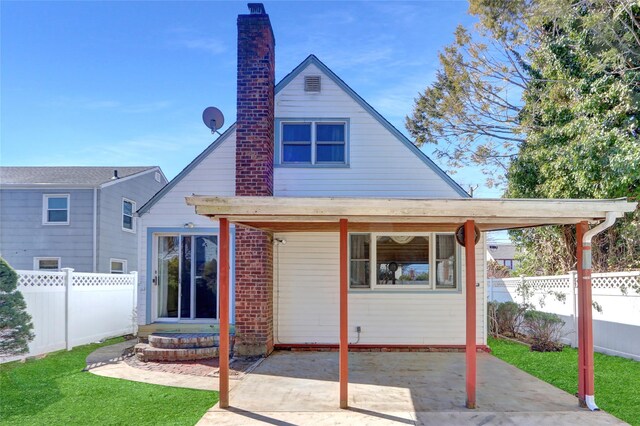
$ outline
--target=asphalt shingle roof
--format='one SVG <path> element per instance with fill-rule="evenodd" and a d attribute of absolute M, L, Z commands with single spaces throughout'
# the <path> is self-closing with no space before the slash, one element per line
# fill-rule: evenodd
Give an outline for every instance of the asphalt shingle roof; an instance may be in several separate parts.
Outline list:
<path fill-rule="evenodd" d="M 64 167 L 56 166 L 54 167 L 0 167 L 0 184 L 68 184 L 89 185 L 96 186 L 111 181 L 114 174 L 114 170 L 118 170 L 118 177 L 122 178 L 146 171 L 156 166 L 126 167 L 113 166 L 107 167 Z"/>

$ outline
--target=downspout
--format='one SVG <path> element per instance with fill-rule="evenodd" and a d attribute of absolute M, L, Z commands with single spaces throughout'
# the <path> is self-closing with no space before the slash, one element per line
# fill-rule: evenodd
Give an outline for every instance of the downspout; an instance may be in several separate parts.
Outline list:
<path fill-rule="evenodd" d="M 591 241 L 594 236 L 611 227 L 616 221 L 616 212 L 607 212 L 605 220 L 585 233 L 582 240 L 583 254 L 582 264 L 583 274 L 583 283 L 584 295 L 583 313 L 585 317 L 584 327 L 585 341 L 580 343 L 585 344 L 584 352 L 586 359 L 585 398 L 585 403 L 591 411 L 599 410 L 595 402 L 594 395 L 594 373 L 592 313 L 592 287 L 591 289 L 592 258 Z"/>
<path fill-rule="evenodd" d="M 97 194 L 98 188 L 94 186 L 93 193 L 93 248 L 92 246 L 93 254 L 93 272 L 96 273 L 97 271 L 97 222 L 98 224 L 97 217 L 97 204 L 98 206 L 97 198 Z"/>

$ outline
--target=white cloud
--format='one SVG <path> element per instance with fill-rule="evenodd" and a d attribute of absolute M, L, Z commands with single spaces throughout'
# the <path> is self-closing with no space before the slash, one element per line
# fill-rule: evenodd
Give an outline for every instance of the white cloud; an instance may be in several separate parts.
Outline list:
<path fill-rule="evenodd" d="M 171 102 L 166 100 L 138 103 L 127 103 L 115 100 L 104 99 L 106 100 L 68 97 L 59 97 L 50 101 L 43 103 L 43 107 L 64 108 L 71 108 L 79 110 L 107 110 L 125 113 L 129 113 L 133 114 L 154 112 L 165 109 L 171 106 Z"/>
<path fill-rule="evenodd" d="M 185 47 L 189 49 L 197 50 L 201 50 L 211 54 L 216 55 L 224 53 L 227 51 L 227 47 L 219 40 L 215 38 L 208 38 L 204 37 L 202 38 L 192 38 L 177 40 L 174 41 L 175 45 Z"/>
<path fill-rule="evenodd" d="M 177 27 L 167 31 L 169 38 L 167 44 L 172 47 L 185 48 L 191 50 L 199 50 L 214 55 L 218 55 L 228 51 L 227 45 L 218 38 L 204 35 L 189 28 Z"/>

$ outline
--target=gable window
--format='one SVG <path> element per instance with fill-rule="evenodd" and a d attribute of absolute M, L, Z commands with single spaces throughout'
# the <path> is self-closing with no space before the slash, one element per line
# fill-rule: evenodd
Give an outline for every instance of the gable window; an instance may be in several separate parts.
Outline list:
<path fill-rule="evenodd" d="M 284 123 L 282 128 L 283 162 L 288 163 L 311 163 L 311 123 Z"/>
<path fill-rule="evenodd" d="M 130 232 L 135 232 L 135 224 L 134 215 L 136 203 L 133 201 L 127 199 L 123 199 L 122 206 L 122 230 Z"/>
<path fill-rule="evenodd" d="M 58 271 L 60 268 L 61 257 L 34 257 L 34 270 L 54 271 Z"/>
<path fill-rule="evenodd" d="M 110 259 L 110 273 L 115 274 L 126 274 L 127 272 L 127 262 L 126 260 L 118 259 L 112 259 L 114 258 Z"/>
<path fill-rule="evenodd" d="M 289 165 L 309 165 L 318 166 L 347 165 L 347 146 L 348 126 L 346 120 L 321 119 L 305 121 L 287 121 L 283 120 L 280 124 L 280 164 Z"/>
<path fill-rule="evenodd" d="M 350 289 L 397 289 L 458 290 L 458 275 L 457 270 L 460 253 L 453 234 L 433 233 L 413 234 L 395 233 L 375 234 L 350 234 Z"/>
<path fill-rule="evenodd" d="M 44 194 L 43 199 L 43 224 L 52 225 L 65 225 L 69 224 L 69 194 Z"/>

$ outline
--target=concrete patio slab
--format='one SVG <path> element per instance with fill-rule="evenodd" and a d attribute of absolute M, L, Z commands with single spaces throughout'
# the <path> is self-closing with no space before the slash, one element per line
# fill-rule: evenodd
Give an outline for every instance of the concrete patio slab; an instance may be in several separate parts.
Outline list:
<path fill-rule="evenodd" d="M 578 407 L 576 398 L 488 354 L 478 354 L 478 409 L 472 410 L 465 409 L 464 353 L 350 353 L 349 358 L 349 410 L 338 409 L 338 354 L 334 352 L 275 352 L 234 387 L 230 394 L 231 409 L 223 410 L 215 406 L 205 414 L 198 425 L 281 424 L 422 424 L 426 425 L 459 424 L 529 424 L 533 425 L 556 424 L 614 425 L 624 423 L 605 412 L 590 412 Z"/>

